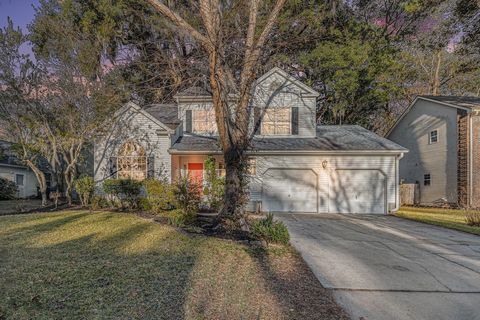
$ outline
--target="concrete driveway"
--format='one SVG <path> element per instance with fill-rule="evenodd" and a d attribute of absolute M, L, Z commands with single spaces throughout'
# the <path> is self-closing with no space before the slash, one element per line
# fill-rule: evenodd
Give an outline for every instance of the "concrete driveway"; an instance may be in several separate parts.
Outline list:
<path fill-rule="evenodd" d="M 389 216 L 359 215 L 296 215 L 276 215 L 279 219 L 285 222 L 290 232 L 292 245 L 298 250 L 324 287 L 332 289 L 337 300 L 354 319 L 480 319 L 480 236 L 477 236 Z"/>

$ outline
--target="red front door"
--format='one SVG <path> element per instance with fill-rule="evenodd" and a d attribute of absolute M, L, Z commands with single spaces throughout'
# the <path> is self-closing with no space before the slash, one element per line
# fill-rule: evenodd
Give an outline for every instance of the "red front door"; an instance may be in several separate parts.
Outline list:
<path fill-rule="evenodd" d="M 197 182 L 201 187 L 203 184 L 203 163 L 188 163 L 188 169 L 189 177 L 191 180 Z"/>

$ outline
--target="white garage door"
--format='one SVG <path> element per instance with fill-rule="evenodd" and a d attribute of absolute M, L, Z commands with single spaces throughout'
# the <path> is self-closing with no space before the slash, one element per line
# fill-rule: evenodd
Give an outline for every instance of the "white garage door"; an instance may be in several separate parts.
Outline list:
<path fill-rule="evenodd" d="M 338 213 L 370 213 L 381 214 L 385 213 L 385 177 L 379 170 L 336 170 L 331 179 L 330 200 L 330 211 Z"/>
<path fill-rule="evenodd" d="M 262 192 L 262 210 L 276 212 L 317 212 L 317 176 L 311 169 L 268 169 L 263 177 Z"/>

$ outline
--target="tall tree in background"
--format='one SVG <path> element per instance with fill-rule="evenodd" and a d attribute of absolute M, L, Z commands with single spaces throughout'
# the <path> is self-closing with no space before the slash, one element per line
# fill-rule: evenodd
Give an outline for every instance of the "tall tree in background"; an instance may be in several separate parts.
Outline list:
<path fill-rule="evenodd" d="M 455 0 L 446 1 L 441 5 L 436 7 L 434 12 L 430 15 L 428 23 L 420 30 L 406 41 L 402 54 L 402 62 L 406 68 L 411 68 L 413 72 L 412 77 L 416 83 L 410 87 L 410 92 L 405 92 L 409 95 L 421 94 L 440 95 L 462 95 L 471 94 L 478 95 L 479 91 L 478 84 L 480 72 L 480 55 L 469 47 L 465 40 L 464 35 L 468 26 L 455 14 L 458 4 Z"/>
<path fill-rule="evenodd" d="M 74 179 L 77 175 L 77 168 L 84 152 L 85 147 L 107 128 L 104 121 L 115 112 L 125 100 L 128 90 L 126 90 L 115 66 L 115 56 L 105 47 L 101 32 L 88 32 L 92 25 L 79 25 L 68 15 L 60 14 L 61 8 L 57 2 L 45 2 L 43 7 L 38 10 L 35 21 L 30 27 L 33 46 L 38 62 L 47 73 L 44 84 L 48 89 L 42 99 L 43 108 L 32 111 L 32 122 L 42 129 L 46 146 L 51 149 L 56 156 L 52 158 L 52 165 L 56 167 L 62 167 L 63 180 L 66 186 L 65 194 L 70 205 Z M 113 31 L 100 29 L 107 33 Z M 65 5 L 74 4 L 68 1 Z"/>
<path fill-rule="evenodd" d="M 38 146 L 38 132 L 35 127 L 30 126 L 26 118 L 29 109 L 39 106 L 39 98 L 42 94 L 41 80 L 43 79 L 43 72 L 35 65 L 27 54 L 21 53 L 21 48 L 27 41 L 26 37 L 19 28 L 15 28 L 12 21 L 9 18 L 7 27 L 0 29 L 0 123 L 7 138 L 14 143 L 13 148 L 16 154 L 32 171 L 36 176 L 42 198 L 42 205 L 46 205 L 47 201 L 47 187 L 45 173 L 41 170 L 40 163 L 41 151 Z"/>

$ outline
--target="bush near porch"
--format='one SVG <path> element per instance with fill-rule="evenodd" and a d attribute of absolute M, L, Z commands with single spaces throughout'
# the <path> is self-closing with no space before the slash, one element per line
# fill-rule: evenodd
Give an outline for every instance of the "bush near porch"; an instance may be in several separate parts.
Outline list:
<path fill-rule="evenodd" d="M 236 242 L 202 236 L 190 236 L 173 228 L 127 213 L 112 212 L 64 211 L 64 212 L 7 216 L 0 217 L 0 280 L 0 319 L 234 319 L 347 319 L 346 315 L 334 301 L 330 292 L 324 289 L 297 253 L 288 248 L 267 250 L 258 249 Z"/>

